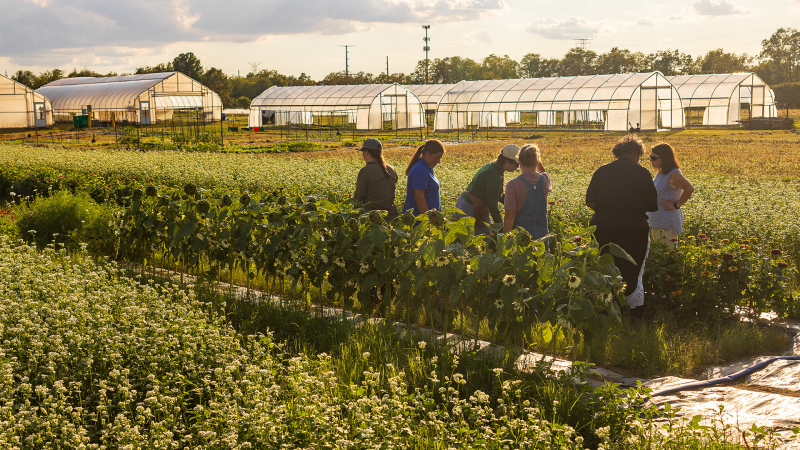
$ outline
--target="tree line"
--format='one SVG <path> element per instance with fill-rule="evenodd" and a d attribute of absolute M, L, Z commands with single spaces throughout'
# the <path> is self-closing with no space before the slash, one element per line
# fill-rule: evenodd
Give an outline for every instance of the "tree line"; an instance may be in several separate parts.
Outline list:
<path fill-rule="evenodd" d="M 659 71 L 667 75 L 746 72 L 755 72 L 770 85 L 800 82 L 800 31 L 793 28 L 779 28 L 770 38 L 762 41 L 759 55 L 728 53 L 719 48 L 697 57 L 670 49 L 647 54 L 614 47 L 606 53 L 599 54 L 591 50 L 578 47 L 570 49 L 562 58 L 545 58 L 536 53 L 528 53 L 518 62 L 507 55 L 499 56 L 492 54 L 479 61 L 456 56 L 419 61 L 412 73 L 383 74 L 332 72 L 317 82 L 304 73 L 297 77 L 265 69 L 242 77 L 226 75 L 222 70 L 214 67 L 206 69 L 192 52 L 182 53 L 169 62 L 156 65 L 137 68 L 133 74 L 178 71 L 200 82 L 219 94 L 225 107 L 248 108 L 252 99 L 271 86 L 297 86 L 387 83 L 412 84 L 433 84 L 456 83 L 462 80 L 474 80 L 528 78 Z M 16 81 L 35 89 L 55 80 L 70 77 L 118 76 L 113 72 L 104 75 L 85 68 L 81 70 L 74 69 L 69 73 L 56 68 L 36 75 L 30 71 L 19 70 L 11 78 Z"/>

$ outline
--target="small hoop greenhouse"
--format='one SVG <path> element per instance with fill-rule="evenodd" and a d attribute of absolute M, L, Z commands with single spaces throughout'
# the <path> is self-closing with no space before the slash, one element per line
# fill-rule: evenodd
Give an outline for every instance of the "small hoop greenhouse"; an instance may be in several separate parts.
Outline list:
<path fill-rule="evenodd" d="M 581 129 L 599 129 L 611 131 L 623 131 L 633 128 L 649 131 L 684 128 L 683 106 L 678 92 L 660 72 L 645 73 L 476 81 L 463 81 L 455 85 L 441 98 L 436 115 L 435 126 L 436 131 L 483 128 L 504 128 L 513 124 L 516 128 L 539 127 L 551 127 Z"/>
<path fill-rule="evenodd" d="M 455 84 L 418 84 L 416 85 L 403 85 L 409 90 L 415 94 L 423 105 L 426 112 L 431 111 L 437 111 L 439 102 L 444 95 L 457 85 Z"/>
<path fill-rule="evenodd" d="M 0 129 L 15 129 L 53 127 L 53 112 L 50 100 L 43 95 L 15 81 L 0 75 Z"/>
<path fill-rule="evenodd" d="M 712 74 L 676 76 L 667 77 L 677 89 L 683 100 L 688 123 L 725 126 L 738 124 L 744 118 L 778 117 L 774 93 L 764 81 L 754 73 L 733 73 L 731 74 Z"/>
<path fill-rule="evenodd" d="M 391 84 L 272 87 L 266 90 L 252 101 L 248 121 L 250 127 L 260 127 L 270 122 L 276 125 L 316 125 L 364 130 L 394 130 L 418 128 L 424 127 L 424 109 L 416 95 L 405 87 L 395 83 Z"/>
<path fill-rule="evenodd" d="M 53 103 L 54 119 L 58 122 L 71 121 L 73 115 L 84 114 L 91 110 L 93 119 L 105 122 L 124 122 L 145 125 L 171 119 L 177 111 L 187 111 L 195 113 L 193 119 L 202 122 L 220 121 L 221 117 L 222 105 L 219 95 L 196 81 L 178 72 L 158 73 L 98 78 L 88 77 L 66 78 L 49 83 L 35 91 L 49 97 Z"/>

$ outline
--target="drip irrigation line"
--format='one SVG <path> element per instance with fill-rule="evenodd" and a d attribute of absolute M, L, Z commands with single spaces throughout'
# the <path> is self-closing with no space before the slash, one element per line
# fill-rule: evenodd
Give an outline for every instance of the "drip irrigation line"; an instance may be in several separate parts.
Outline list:
<path fill-rule="evenodd" d="M 732 381 L 737 379 L 743 376 L 751 374 L 759 370 L 775 361 L 782 360 L 789 360 L 800 361 L 800 355 L 788 356 L 773 357 L 767 360 L 758 363 L 727 376 L 710 380 L 698 381 L 688 383 L 653 393 L 652 397 L 668 395 L 676 393 L 683 390 L 707 387 Z"/>

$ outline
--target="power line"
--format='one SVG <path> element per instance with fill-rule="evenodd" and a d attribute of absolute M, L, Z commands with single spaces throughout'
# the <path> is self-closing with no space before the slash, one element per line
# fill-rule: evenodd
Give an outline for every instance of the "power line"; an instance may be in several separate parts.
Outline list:
<path fill-rule="evenodd" d="M 346 76 L 350 77 L 349 76 L 349 65 L 348 48 L 351 47 L 356 46 L 354 45 L 337 45 L 340 47 L 344 47 L 346 52 L 346 56 L 345 60 L 346 64 Z"/>
<path fill-rule="evenodd" d="M 261 62 L 248 62 L 248 63 L 251 67 L 252 72 L 254 75 L 258 72 L 257 71 L 258 66 L 262 64 Z"/>
<path fill-rule="evenodd" d="M 572 39 L 576 42 L 576 46 L 580 47 L 584 50 L 586 49 L 587 45 L 591 43 L 592 39 L 583 38 L 581 39 Z"/>

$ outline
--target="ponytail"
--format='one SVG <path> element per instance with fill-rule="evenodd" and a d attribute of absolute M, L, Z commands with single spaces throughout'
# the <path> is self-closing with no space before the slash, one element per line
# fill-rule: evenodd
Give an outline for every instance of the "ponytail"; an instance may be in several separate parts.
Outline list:
<path fill-rule="evenodd" d="M 425 144 L 421 145 L 414 154 L 405 171 L 405 174 L 408 175 L 411 169 L 419 160 L 424 153 L 433 154 L 445 153 L 445 148 L 443 143 L 438 140 L 432 139 L 425 142 Z"/>
<path fill-rule="evenodd" d="M 386 167 L 391 168 L 391 166 L 386 164 L 382 156 L 382 149 L 366 149 L 370 154 L 377 162 L 381 167 L 383 171 L 386 178 L 392 178 L 392 176 Z"/>

